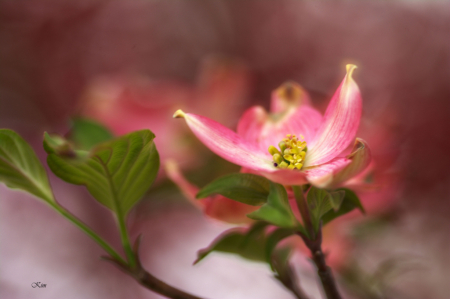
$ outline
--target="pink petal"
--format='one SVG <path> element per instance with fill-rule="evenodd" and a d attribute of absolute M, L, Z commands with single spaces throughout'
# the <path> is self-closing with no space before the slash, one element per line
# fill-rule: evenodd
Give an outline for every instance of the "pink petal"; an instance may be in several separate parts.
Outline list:
<path fill-rule="evenodd" d="M 370 149 L 367 144 L 363 139 L 356 138 L 354 146 L 351 154 L 346 157 L 351 160 L 351 163 L 341 170 L 334 175 L 332 183 L 330 185 L 330 189 L 341 185 L 350 179 L 356 176 L 365 170 L 371 162 L 372 158 Z"/>
<path fill-rule="evenodd" d="M 319 188 L 327 188 L 333 181 L 334 175 L 351 163 L 350 159 L 339 157 L 341 158 L 336 158 L 329 162 L 304 171 L 306 174 L 307 180 L 313 185 Z"/>
<path fill-rule="evenodd" d="M 319 188 L 328 188 L 332 189 L 340 186 L 348 180 L 362 172 L 370 163 L 371 159 L 371 153 L 369 148 L 364 140 L 357 138 L 351 154 L 344 158 L 344 157 L 335 158 L 330 162 L 319 166 L 310 170 L 305 171 L 309 182 Z"/>
<path fill-rule="evenodd" d="M 362 101 L 359 89 L 352 77 L 352 73 L 356 66 L 352 65 L 347 65 L 347 74 L 343 81 L 334 95 L 327 109 L 324 117 L 324 121 L 320 127 L 315 138 L 311 144 L 308 144 L 309 151 L 306 157 L 305 166 L 319 165 L 328 162 L 340 154 L 343 150 L 347 148 L 354 139 L 359 125 L 362 108 Z"/>
<path fill-rule="evenodd" d="M 274 182 L 277 183 L 284 185 L 302 185 L 307 183 L 307 177 L 305 173 L 297 170 L 282 169 L 272 172 L 261 172 L 260 175 L 262 175 Z"/>
<path fill-rule="evenodd" d="M 306 174 L 303 172 L 295 170 L 283 169 L 275 168 L 275 170 L 270 172 L 264 171 L 255 171 L 251 169 L 247 168 L 242 168 L 241 171 L 243 173 L 252 173 L 257 175 L 261 175 L 274 182 L 285 185 L 302 185 L 307 183 Z"/>
<path fill-rule="evenodd" d="M 272 112 L 277 112 L 270 115 L 260 106 L 256 106 L 248 109 L 240 119 L 237 130 L 238 134 L 248 141 L 259 146 L 262 151 L 266 151 L 270 145 L 277 146 L 279 142 L 289 134 L 303 135 L 307 142 L 311 141 L 314 137 L 322 121 L 322 115 L 309 105 L 309 99 L 305 91 L 292 83 L 284 85 L 273 92 L 272 101 Z"/>
<path fill-rule="evenodd" d="M 261 134 L 266 124 L 269 120 L 269 116 L 263 107 L 259 106 L 253 106 L 245 111 L 241 117 L 237 126 L 237 134 L 249 142 L 256 145 L 260 148 L 259 144 L 261 139 Z M 266 149 L 260 149 L 263 150 L 268 150 Z"/>
<path fill-rule="evenodd" d="M 235 164 L 258 171 L 267 171 L 271 172 L 277 169 L 273 165 L 272 158 L 269 153 L 266 153 L 262 151 L 255 145 L 245 140 L 240 136 L 231 130 L 216 122 L 205 117 L 193 114 L 185 113 L 179 110 L 174 115 L 174 117 L 184 117 L 188 125 L 194 134 L 212 151 L 221 157 Z"/>

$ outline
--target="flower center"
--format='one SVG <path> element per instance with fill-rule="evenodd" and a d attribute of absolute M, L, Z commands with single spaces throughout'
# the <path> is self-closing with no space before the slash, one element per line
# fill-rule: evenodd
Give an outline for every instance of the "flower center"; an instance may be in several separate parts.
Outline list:
<path fill-rule="evenodd" d="M 298 140 L 296 135 L 287 134 L 285 138 L 278 144 L 279 148 L 278 150 L 275 146 L 269 146 L 268 150 L 273 158 L 274 166 L 284 169 L 296 169 L 300 170 L 303 166 L 303 164 L 307 149 L 307 144 L 302 135 L 300 135 L 302 140 Z"/>

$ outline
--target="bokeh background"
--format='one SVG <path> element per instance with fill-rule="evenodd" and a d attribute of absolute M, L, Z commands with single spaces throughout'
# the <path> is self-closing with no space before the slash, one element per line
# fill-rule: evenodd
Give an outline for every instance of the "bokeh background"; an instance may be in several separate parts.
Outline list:
<path fill-rule="evenodd" d="M 157 134 L 156 142 L 164 162 L 171 158 L 178 162 L 182 171 L 193 184 L 202 186 L 215 177 L 238 169 L 213 155 L 193 138 L 182 121 L 172 120 L 172 113 L 179 108 L 215 119 L 233 128 L 243 110 L 255 104 L 268 108 L 271 91 L 287 80 L 295 80 L 308 91 L 316 107 L 322 112 L 343 77 L 346 63 L 359 65 L 355 75 L 363 96 L 363 118 L 359 135 L 368 141 L 376 158 L 372 176 L 376 186 L 373 190 L 359 190 L 368 210 L 366 217 L 355 213 L 326 230 L 325 234 L 341 288 L 347 298 L 450 298 L 450 123 L 450 3 L 446 1 L 249 1 L 60 0 L 10 1 L 0 0 L 0 127 L 14 129 L 33 145 L 43 163 L 46 157 L 41 145 L 43 131 L 65 134 L 70 130 L 70 118 L 81 116 L 96 118 L 118 134 L 147 127 Z M 28 195 L 0 186 L 0 298 L 161 298 L 140 286 L 113 266 L 100 260 L 101 248 L 44 204 Z M 274 278 L 267 266 L 224 254 L 213 254 L 198 265 L 192 266 L 197 250 L 206 246 L 231 224 L 215 219 L 224 216 L 212 206 L 207 217 L 184 197 L 161 170 L 158 180 L 142 202 L 132 212 L 128 221 L 134 237 L 143 232 L 142 256 L 147 269 L 170 284 L 207 298 L 293 298 Z M 72 186 L 50 176 L 58 200 L 118 247 L 119 241 L 111 215 L 90 197 L 82 187 Z M 313 267 L 300 250 L 291 260 L 306 292 L 313 298 L 321 297 Z M 48 284 L 46 289 L 33 289 L 30 284 L 36 281 Z"/>

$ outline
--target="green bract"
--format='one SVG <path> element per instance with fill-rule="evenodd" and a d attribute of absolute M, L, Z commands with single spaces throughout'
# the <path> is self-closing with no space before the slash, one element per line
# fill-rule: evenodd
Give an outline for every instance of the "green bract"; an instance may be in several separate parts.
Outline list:
<path fill-rule="evenodd" d="M 266 221 L 277 226 L 282 227 L 292 228 L 296 227 L 300 225 L 293 214 L 289 204 L 288 197 L 287 193 L 285 189 L 282 185 L 270 182 L 270 192 L 267 198 L 267 202 L 258 210 L 247 215 L 251 219 Z"/>
<path fill-rule="evenodd" d="M 364 208 L 358 197 L 352 190 L 344 188 L 342 188 L 335 191 L 344 192 L 345 192 L 345 195 L 341 204 L 338 210 L 331 210 L 322 216 L 323 226 L 336 218 L 349 212 L 350 212 L 356 208 L 358 208 L 362 213 L 366 213 L 365 212 Z"/>
<path fill-rule="evenodd" d="M 311 216 L 311 220 L 316 233 L 319 229 L 320 224 L 325 225 L 334 219 L 351 211 L 355 208 L 358 208 L 364 212 L 362 205 L 354 192 L 348 189 L 343 188 L 332 191 L 322 190 L 312 186 L 307 195 L 307 200 Z"/>

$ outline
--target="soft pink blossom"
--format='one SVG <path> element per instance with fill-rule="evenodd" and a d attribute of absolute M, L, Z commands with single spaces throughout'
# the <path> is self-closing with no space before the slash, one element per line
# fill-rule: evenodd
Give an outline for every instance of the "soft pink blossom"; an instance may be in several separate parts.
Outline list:
<path fill-rule="evenodd" d="M 236 133 L 224 126 L 208 118 L 178 110 L 173 117 L 183 117 L 192 131 L 204 144 L 221 157 L 244 168 L 248 171 L 260 174 L 275 182 L 287 185 L 299 185 L 309 183 L 322 188 L 332 188 L 340 185 L 366 168 L 370 161 L 371 157 L 370 151 L 365 141 L 356 137 L 361 115 L 362 101 L 358 87 L 352 77 L 352 72 L 356 67 L 352 65 L 347 65 L 347 74 L 331 100 L 323 118 L 320 113 L 311 106 L 308 96 L 301 88 L 289 84 L 274 92 L 271 106 L 271 114 L 267 113 L 261 106 L 255 106 L 248 109 L 240 119 Z M 276 146 L 288 133 L 303 137 L 307 145 L 307 151 L 304 157 L 301 171 L 294 171 L 290 169 L 281 169 L 274 161 L 268 150 L 269 146 Z M 342 154 L 352 142 L 356 142 L 349 155 Z"/>

